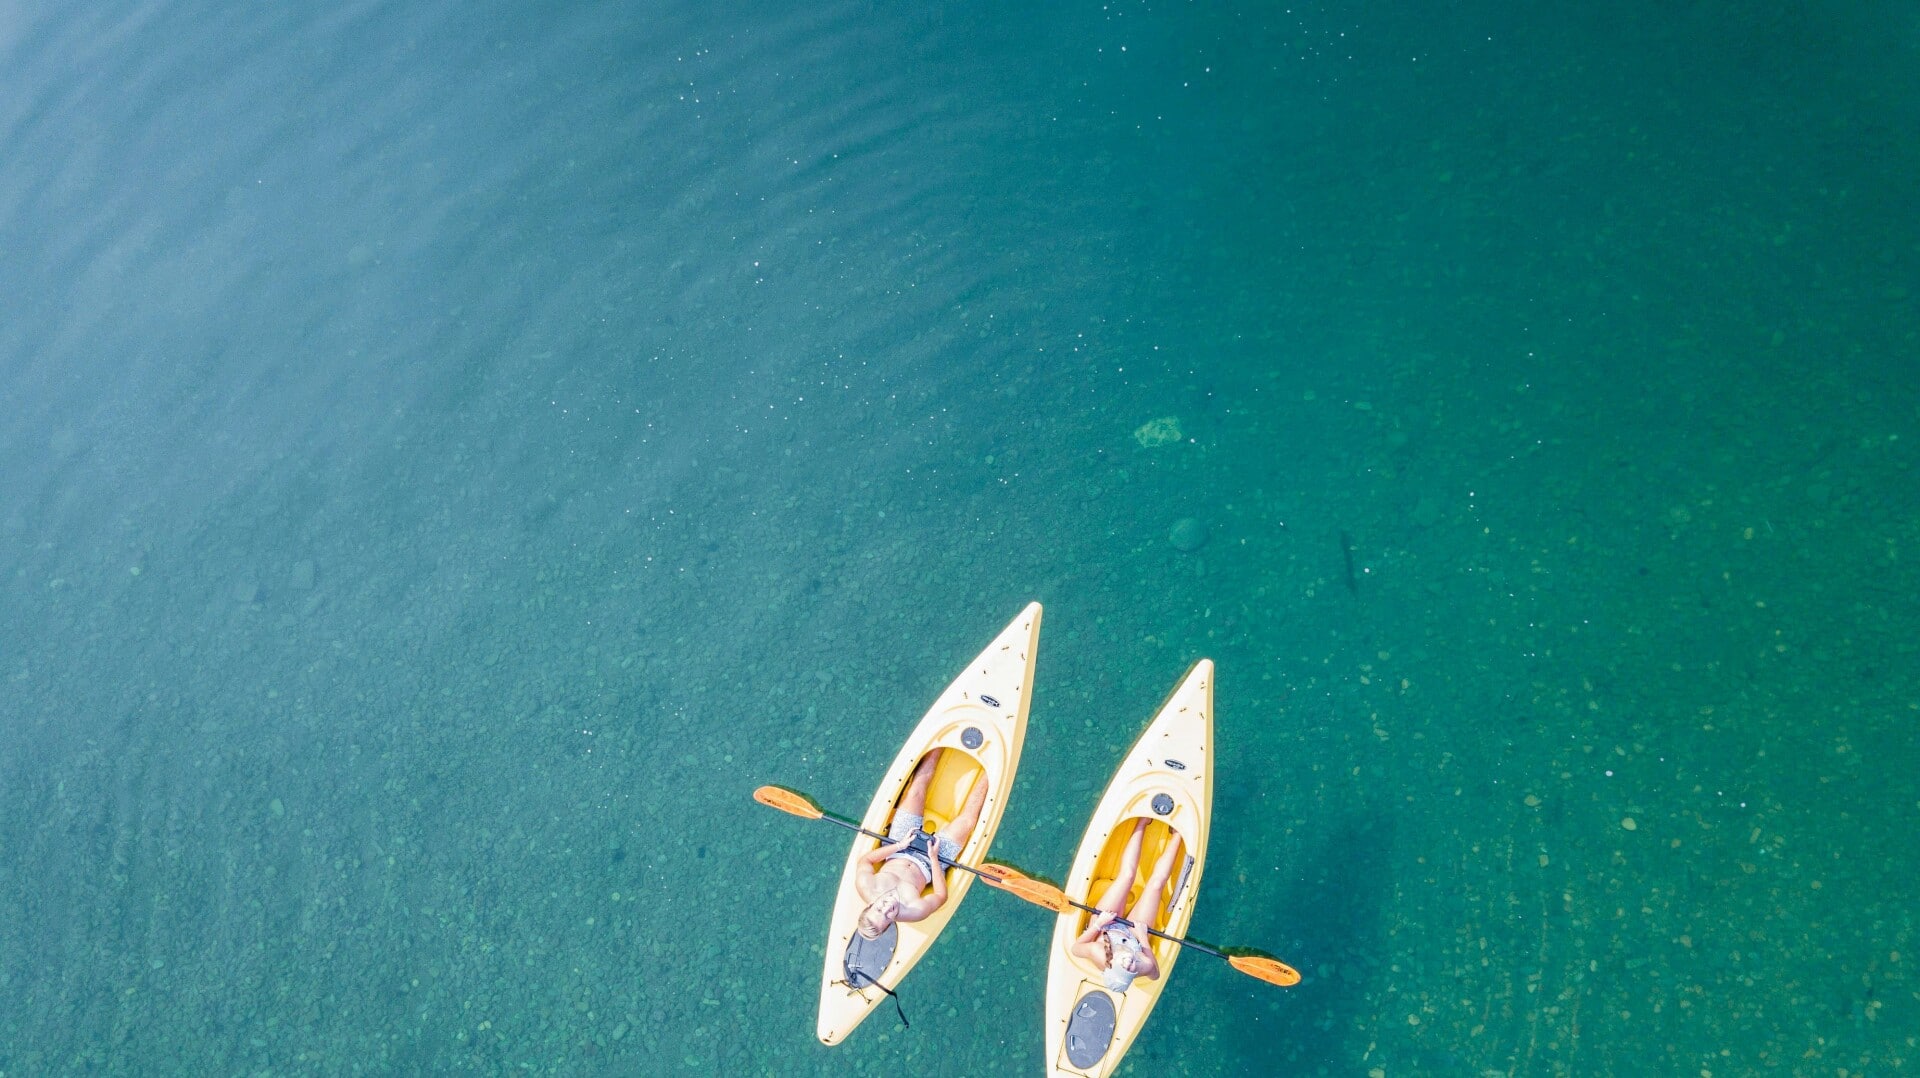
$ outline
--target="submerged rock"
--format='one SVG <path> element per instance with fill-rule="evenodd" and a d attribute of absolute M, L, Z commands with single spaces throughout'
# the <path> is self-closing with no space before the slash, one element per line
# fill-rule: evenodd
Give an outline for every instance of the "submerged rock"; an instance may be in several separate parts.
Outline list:
<path fill-rule="evenodd" d="M 1196 517 L 1185 517 L 1175 522 L 1169 533 L 1169 542 L 1178 550 L 1185 552 L 1194 552 L 1206 545 L 1210 536 L 1207 524 Z"/>
<path fill-rule="evenodd" d="M 1168 416 L 1151 420 L 1137 428 L 1133 433 L 1134 439 L 1144 448 L 1155 448 L 1179 442 L 1184 436 L 1177 417 Z"/>

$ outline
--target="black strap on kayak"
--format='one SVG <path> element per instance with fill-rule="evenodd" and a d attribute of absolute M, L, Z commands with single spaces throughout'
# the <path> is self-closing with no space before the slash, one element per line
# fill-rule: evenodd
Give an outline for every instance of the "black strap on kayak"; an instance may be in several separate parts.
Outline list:
<path fill-rule="evenodd" d="M 854 992 L 862 991 L 866 983 L 879 988 L 892 999 L 903 1028 L 910 1028 L 910 1024 L 906 1018 L 897 993 L 861 971 L 843 967 L 847 979 L 832 983 L 845 986 Z"/>
<path fill-rule="evenodd" d="M 843 983 L 857 990 L 863 986 L 852 983 L 855 979 L 862 980 L 879 988 L 889 996 L 894 1002 L 898 1016 L 904 1028 L 910 1028 L 910 1024 L 906 1018 L 898 996 L 895 991 L 857 971 L 848 971 L 849 980 Z"/>
<path fill-rule="evenodd" d="M 891 965 L 898 942 L 898 925 L 891 925 L 880 936 L 868 939 L 856 931 L 851 937 L 843 957 L 844 980 L 833 983 L 845 985 L 852 992 L 862 992 L 867 985 L 878 987 L 893 998 L 903 1027 L 910 1027 L 896 993 L 879 982 L 878 978 Z"/>

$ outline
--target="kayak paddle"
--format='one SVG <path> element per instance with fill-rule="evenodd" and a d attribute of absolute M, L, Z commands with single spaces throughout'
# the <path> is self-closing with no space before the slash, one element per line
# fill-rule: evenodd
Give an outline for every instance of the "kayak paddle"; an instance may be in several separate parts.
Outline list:
<path fill-rule="evenodd" d="M 1075 908 L 1094 913 L 1104 912 L 1094 907 L 1072 900 L 1058 887 L 1028 876 L 1009 866 L 989 862 L 979 869 L 942 858 L 941 862 L 979 877 L 992 886 L 1056 913 L 1065 913 Z M 1150 935 L 1224 959 L 1236 970 L 1267 983 L 1285 987 L 1300 983 L 1300 973 L 1274 957 L 1258 953 L 1232 954 L 1197 941 L 1148 928 Z M 805 794 L 780 786 L 762 785 L 752 794 L 757 802 L 804 819 L 822 819 L 883 842 L 889 842 L 888 837 L 866 829 L 852 821 L 827 812 Z M 1114 923 L 1137 927 L 1123 919 L 1116 919 Z"/>

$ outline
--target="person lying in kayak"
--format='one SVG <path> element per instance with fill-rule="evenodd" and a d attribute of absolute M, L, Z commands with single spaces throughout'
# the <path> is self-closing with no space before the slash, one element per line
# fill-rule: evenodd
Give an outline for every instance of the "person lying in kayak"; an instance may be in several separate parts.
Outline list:
<path fill-rule="evenodd" d="M 906 792 L 898 804 L 887 834 L 892 841 L 861 858 L 862 871 L 855 877 L 859 896 L 869 902 L 859 917 L 858 932 L 869 940 L 879 937 L 895 922 L 918 922 L 941 908 L 947 897 L 946 871 L 936 871 L 930 851 L 950 862 L 956 858 L 977 824 L 988 790 L 984 771 L 974 782 L 962 811 L 941 831 L 927 836 L 923 831 L 926 797 L 941 755 L 945 748 L 930 751 L 918 764 Z M 924 838 L 924 848 L 916 848 L 915 843 Z M 931 894 L 923 893 L 931 883 Z"/>
<path fill-rule="evenodd" d="M 1182 841 L 1177 832 L 1161 852 L 1139 899 L 1124 915 L 1131 925 L 1116 924 L 1139 868 L 1143 841 L 1149 819 L 1138 818 L 1114 880 L 1095 904 L 1100 911 L 1070 948 L 1074 954 L 1101 966 L 1106 987 L 1116 993 L 1124 993 L 1138 976 L 1155 980 L 1161 973 L 1146 930 L 1157 919 L 1167 886 L 1182 849 Z"/>

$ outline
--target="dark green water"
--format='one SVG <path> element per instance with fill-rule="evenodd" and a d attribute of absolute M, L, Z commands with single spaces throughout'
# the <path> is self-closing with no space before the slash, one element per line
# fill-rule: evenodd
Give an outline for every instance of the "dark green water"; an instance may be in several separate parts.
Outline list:
<path fill-rule="evenodd" d="M 1038 1074 L 1046 914 L 980 889 L 905 988 L 911 1031 L 881 1012 L 836 1050 L 813 1042 L 818 964 L 843 836 L 752 805 L 753 785 L 779 781 L 856 814 L 906 731 L 962 663 L 1029 598 L 1048 604 L 1027 753 L 995 855 L 1058 875 L 1114 762 L 1193 658 L 1219 662 L 1217 823 L 1195 934 L 1276 951 L 1308 975 L 1284 992 L 1190 957 L 1130 1056 L 1131 1074 L 1887 1074 L 1920 1058 L 1919 693 L 1920 15 L 1878 0 L 1864 4 L 1262 5 L 160 4 L 0 5 L 0 1075 L 469 1073 Z M 1150 448 L 1134 432 L 1171 416 L 1182 439 Z M 1184 551 L 1169 536 L 1189 517 L 1207 541 Z"/>

